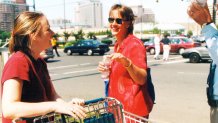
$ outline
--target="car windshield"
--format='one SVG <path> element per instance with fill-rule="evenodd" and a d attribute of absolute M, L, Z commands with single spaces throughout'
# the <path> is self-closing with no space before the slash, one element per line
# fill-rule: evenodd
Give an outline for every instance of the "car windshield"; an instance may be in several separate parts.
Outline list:
<path fill-rule="evenodd" d="M 187 38 L 182 38 L 183 41 L 187 43 L 192 43 L 192 40 L 191 40 Z"/>
<path fill-rule="evenodd" d="M 93 40 L 93 44 L 96 45 L 100 44 L 101 43 L 97 40 Z"/>

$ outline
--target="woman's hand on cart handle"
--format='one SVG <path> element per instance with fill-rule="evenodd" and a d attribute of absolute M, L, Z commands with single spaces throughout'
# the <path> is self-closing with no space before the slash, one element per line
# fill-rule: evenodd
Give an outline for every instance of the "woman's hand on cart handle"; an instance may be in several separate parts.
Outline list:
<path fill-rule="evenodd" d="M 73 98 L 70 102 L 71 104 L 84 105 L 85 104 L 85 100 L 83 99 L 77 98 Z"/>
<path fill-rule="evenodd" d="M 64 102 L 56 102 L 54 106 L 53 105 L 54 111 L 55 112 L 63 114 L 67 114 L 77 119 L 84 119 L 86 116 L 86 112 L 87 112 L 85 108 L 81 106 L 76 104 L 72 104 Z"/>

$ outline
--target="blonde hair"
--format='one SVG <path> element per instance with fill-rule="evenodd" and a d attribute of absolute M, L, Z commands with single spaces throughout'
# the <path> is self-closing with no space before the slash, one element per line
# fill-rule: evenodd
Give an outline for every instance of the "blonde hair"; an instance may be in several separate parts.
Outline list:
<path fill-rule="evenodd" d="M 41 19 L 44 15 L 41 13 L 36 12 L 32 12 L 26 11 L 27 12 L 22 12 L 22 13 L 18 15 L 14 21 L 14 26 L 12 30 L 10 39 L 9 44 L 9 49 L 10 53 L 17 52 L 17 51 L 21 51 L 27 54 L 31 54 L 30 45 L 30 41 L 29 34 L 35 33 L 38 34 L 41 28 L 41 22 L 40 24 Z"/>

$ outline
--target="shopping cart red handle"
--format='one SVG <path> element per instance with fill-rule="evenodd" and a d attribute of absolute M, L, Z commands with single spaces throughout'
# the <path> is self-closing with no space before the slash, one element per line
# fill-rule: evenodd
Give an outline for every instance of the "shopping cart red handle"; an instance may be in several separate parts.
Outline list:
<path fill-rule="evenodd" d="M 98 98 L 96 99 L 85 101 L 85 105 L 92 104 L 93 103 L 97 103 L 97 102 L 105 100 L 105 98 Z"/>

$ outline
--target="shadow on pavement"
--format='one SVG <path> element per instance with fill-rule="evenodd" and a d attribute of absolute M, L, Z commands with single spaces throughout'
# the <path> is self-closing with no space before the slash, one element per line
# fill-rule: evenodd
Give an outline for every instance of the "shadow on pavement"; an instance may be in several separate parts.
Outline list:
<path fill-rule="evenodd" d="M 47 61 L 46 62 L 46 63 L 50 63 L 62 61 L 60 60 L 49 60 Z"/>

